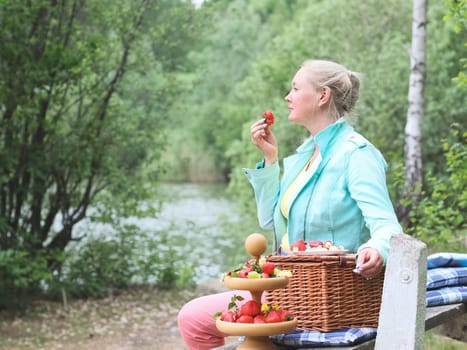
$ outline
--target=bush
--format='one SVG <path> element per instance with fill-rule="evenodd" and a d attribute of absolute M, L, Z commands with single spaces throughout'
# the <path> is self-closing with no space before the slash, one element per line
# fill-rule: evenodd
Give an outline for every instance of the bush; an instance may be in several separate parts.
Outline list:
<path fill-rule="evenodd" d="M 40 256 L 32 256 L 26 252 L 17 250 L 8 249 L 0 252 L 0 309 L 22 309 L 28 304 L 33 296 L 41 292 L 41 282 L 51 280 L 51 274 L 48 272 L 46 259 Z"/>
<path fill-rule="evenodd" d="M 118 229 L 117 233 L 107 233 L 86 241 L 81 246 L 70 249 L 66 256 L 63 270 L 58 274 L 56 279 L 49 287 L 49 291 L 52 295 L 60 296 L 63 288 L 69 296 L 82 298 L 87 297 L 102 297 L 116 290 L 138 285 L 152 284 L 165 288 L 172 288 L 192 284 L 194 272 L 192 267 L 178 255 L 173 248 L 164 249 L 163 241 L 167 239 L 168 232 L 144 232 L 132 225 L 127 225 Z"/>
<path fill-rule="evenodd" d="M 443 141 L 443 148 L 446 161 L 445 165 L 446 175 L 441 177 L 437 177 L 430 175 L 425 179 L 425 188 L 422 199 L 418 205 L 411 211 L 410 226 L 408 233 L 424 241 L 430 246 L 434 246 L 438 249 L 448 249 L 454 251 L 465 251 L 465 245 L 466 229 L 465 213 L 467 212 L 467 164 L 465 160 L 467 155 L 466 145 L 467 137 L 467 132 L 462 131 L 460 125 L 452 125 L 452 139 Z"/>

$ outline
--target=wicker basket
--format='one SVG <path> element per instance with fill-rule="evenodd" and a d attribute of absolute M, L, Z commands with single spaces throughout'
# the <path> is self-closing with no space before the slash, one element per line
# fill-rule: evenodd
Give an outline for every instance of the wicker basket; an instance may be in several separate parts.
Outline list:
<path fill-rule="evenodd" d="M 298 329 L 303 329 L 327 332 L 348 328 L 377 327 L 383 287 L 384 273 L 373 279 L 368 280 L 351 271 L 355 268 L 355 254 L 324 256 L 320 255 L 302 256 L 272 256 L 267 259 L 281 269 L 291 270 L 293 275 L 288 285 L 284 288 L 265 292 L 266 303 L 277 303 L 283 308 L 294 313 L 298 320 Z"/>

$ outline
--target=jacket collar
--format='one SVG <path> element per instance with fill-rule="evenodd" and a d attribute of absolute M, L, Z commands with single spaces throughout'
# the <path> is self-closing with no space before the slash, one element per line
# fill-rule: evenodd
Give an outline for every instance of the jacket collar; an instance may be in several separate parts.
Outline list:
<path fill-rule="evenodd" d="M 321 131 L 317 135 L 307 138 L 302 145 L 297 148 L 297 153 L 301 153 L 310 152 L 314 150 L 315 144 L 319 144 L 320 151 L 323 155 L 327 151 L 331 144 L 335 142 L 335 138 L 336 134 L 342 130 L 352 128 L 345 118 L 341 118 Z"/>

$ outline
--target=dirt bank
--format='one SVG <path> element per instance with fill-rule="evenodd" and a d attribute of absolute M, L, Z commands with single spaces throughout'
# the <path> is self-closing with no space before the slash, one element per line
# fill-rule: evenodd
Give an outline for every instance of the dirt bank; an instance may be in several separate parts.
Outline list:
<path fill-rule="evenodd" d="M 177 327 L 176 316 L 180 307 L 187 301 L 197 296 L 225 289 L 219 281 L 213 281 L 199 286 L 196 290 L 166 291 L 155 289 L 142 289 L 127 291 L 100 300 L 74 301 L 69 303 L 65 310 L 62 303 L 43 302 L 37 303 L 24 315 L 20 317 L 11 317 L 5 313 L 1 314 L 0 331 L 0 348 L 6 350 L 90 350 L 186 350 L 182 341 Z"/>

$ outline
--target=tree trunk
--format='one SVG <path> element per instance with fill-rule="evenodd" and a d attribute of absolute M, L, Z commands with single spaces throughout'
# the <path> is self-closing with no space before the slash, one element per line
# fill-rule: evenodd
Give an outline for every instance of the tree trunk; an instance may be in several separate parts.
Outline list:
<path fill-rule="evenodd" d="M 408 105 L 407 122 L 405 128 L 405 184 L 401 202 L 411 204 L 399 204 L 398 209 L 399 220 L 406 226 L 408 225 L 408 214 L 412 206 L 419 202 L 421 193 L 422 177 L 422 124 L 424 112 L 424 93 L 426 38 L 427 12 L 427 0 L 413 0 L 412 45 L 410 55 L 410 66 L 411 70 L 410 77 L 408 97 L 409 107 Z"/>

